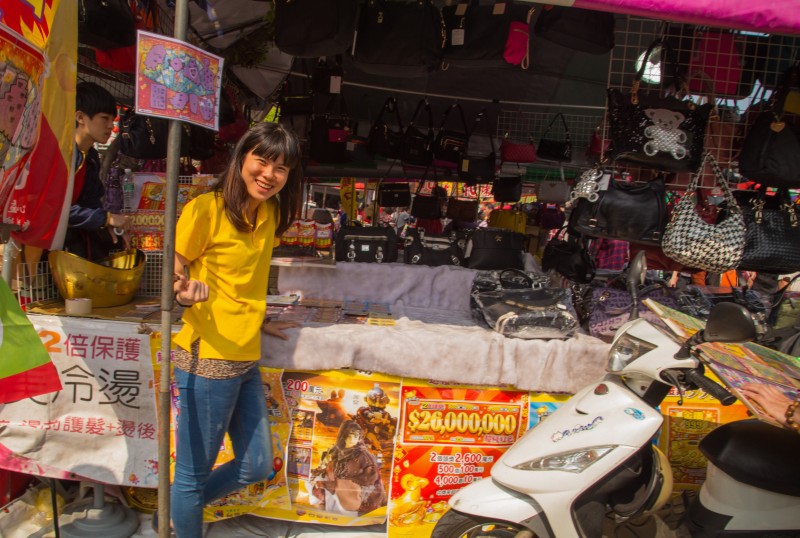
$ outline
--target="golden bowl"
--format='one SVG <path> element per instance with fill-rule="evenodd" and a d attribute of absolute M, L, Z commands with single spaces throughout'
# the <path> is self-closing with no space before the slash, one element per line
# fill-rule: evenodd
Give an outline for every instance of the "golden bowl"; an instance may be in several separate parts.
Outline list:
<path fill-rule="evenodd" d="M 145 266 L 145 254 L 136 248 L 114 253 L 103 259 L 93 262 L 66 251 L 50 251 L 49 256 L 49 263 L 55 282 L 63 299 L 84 298 L 91 298 L 93 307 L 107 307 L 123 305 L 131 301 L 138 288 Z"/>

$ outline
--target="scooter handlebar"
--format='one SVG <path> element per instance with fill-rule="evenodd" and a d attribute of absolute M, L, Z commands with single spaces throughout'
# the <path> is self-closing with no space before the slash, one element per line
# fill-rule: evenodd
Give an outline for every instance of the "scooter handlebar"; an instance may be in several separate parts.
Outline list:
<path fill-rule="evenodd" d="M 734 395 L 725 388 L 707 377 L 702 373 L 696 369 L 692 369 L 685 373 L 686 380 L 692 383 L 713 397 L 717 399 L 725 406 L 733 404 L 737 399 Z"/>

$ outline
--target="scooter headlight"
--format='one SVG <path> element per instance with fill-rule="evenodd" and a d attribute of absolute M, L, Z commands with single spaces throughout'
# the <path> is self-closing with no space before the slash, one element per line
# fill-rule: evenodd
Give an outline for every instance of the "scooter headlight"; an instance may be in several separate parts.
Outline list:
<path fill-rule="evenodd" d="M 580 473 L 614 449 L 616 445 L 602 446 L 592 447 L 575 451 L 561 453 L 531 460 L 514 466 L 515 469 L 522 470 L 563 471 L 575 473 Z"/>
<path fill-rule="evenodd" d="M 619 372 L 632 362 L 642 355 L 655 349 L 655 345 L 627 334 L 623 334 L 617 340 L 610 349 L 607 367 L 607 371 L 612 372 Z"/>

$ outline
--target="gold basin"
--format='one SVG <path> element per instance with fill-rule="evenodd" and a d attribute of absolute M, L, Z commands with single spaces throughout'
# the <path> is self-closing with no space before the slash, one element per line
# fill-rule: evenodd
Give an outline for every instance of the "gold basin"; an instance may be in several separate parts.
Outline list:
<path fill-rule="evenodd" d="M 91 298 L 93 307 L 107 307 L 124 305 L 132 300 L 138 288 L 145 266 L 145 254 L 136 248 L 114 253 L 103 259 L 93 262 L 66 251 L 50 251 L 49 262 L 52 274 L 61 295 L 64 299 L 83 298 Z"/>

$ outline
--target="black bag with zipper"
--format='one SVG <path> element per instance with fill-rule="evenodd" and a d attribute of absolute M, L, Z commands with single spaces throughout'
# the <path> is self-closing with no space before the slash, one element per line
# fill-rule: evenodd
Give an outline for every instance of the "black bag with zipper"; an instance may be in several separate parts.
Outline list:
<path fill-rule="evenodd" d="M 403 125 L 399 113 L 398 106 L 395 97 L 388 97 L 385 102 L 378 116 L 372 124 L 368 138 L 368 148 L 374 154 L 393 159 L 398 158 L 400 152 L 401 142 L 403 135 Z M 392 127 L 384 116 L 387 112 L 394 115 L 396 120 L 396 126 Z"/>
<path fill-rule="evenodd" d="M 337 262 L 389 263 L 397 261 L 398 254 L 397 249 L 397 236 L 394 229 L 390 227 L 376 227 L 344 226 L 336 233 L 335 242 L 335 258 Z"/>
<path fill-rule="evenodd" d="M 449 265 L 460 266 L 464 265 L 464 256 L 466 245 L 466 235 L 464 231 L 459 232 L 453 231 L 448 234 L 426 234 L 423 229 L 412 228 L 407 231 L 404 243 L 404 260 L 405 264 L 435 266 Z"/>
<path fill-rule="evenodd" d="M 432 163 L 433 155 L 433 146 L 434 138 L 431 107 L 426 99 L 421 99 L 418 104 L 414 114 L 401 139 L 399 157 L 403 163 L 421 166 L 427 166 Z M 427 131 L 424 131 L 417 127 L 417 119 L 424 110 L 427 116 Z"/>

